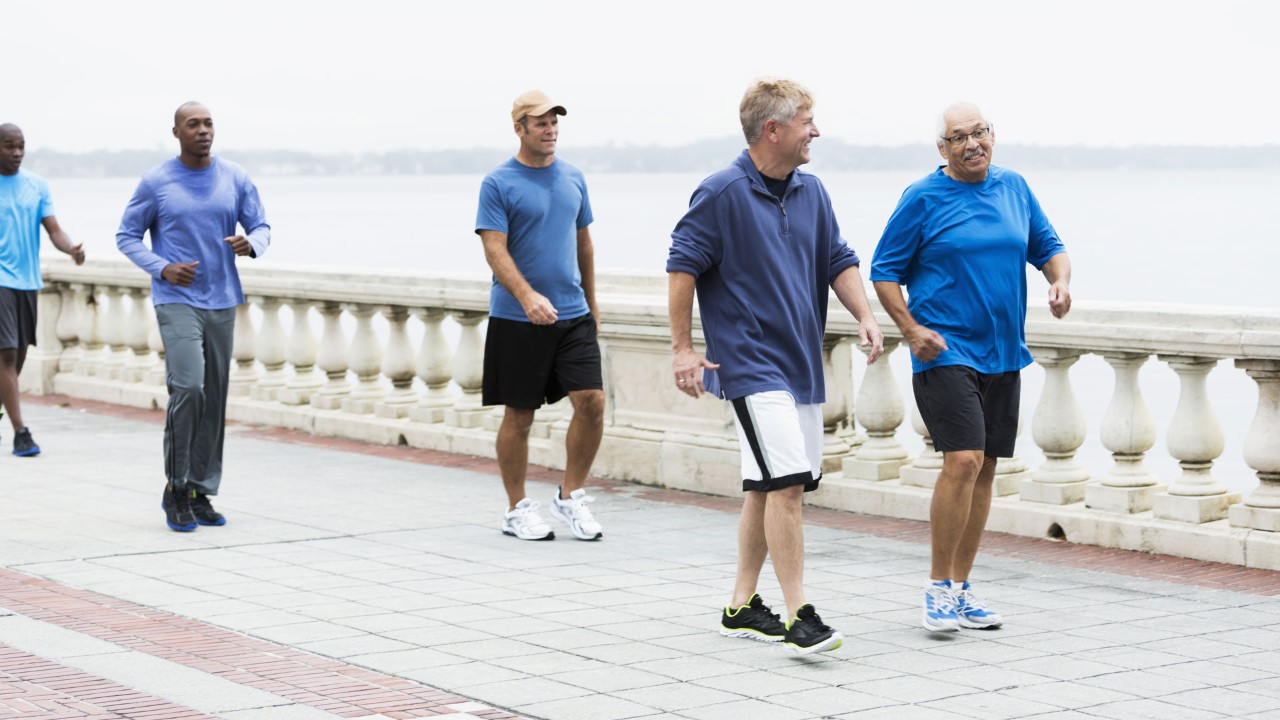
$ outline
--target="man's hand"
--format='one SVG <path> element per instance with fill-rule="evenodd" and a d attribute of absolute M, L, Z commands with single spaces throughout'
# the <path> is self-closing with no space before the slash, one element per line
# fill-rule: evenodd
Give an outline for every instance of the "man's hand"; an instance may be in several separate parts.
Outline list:
<path fill-rule="evenodd" d="M 231 247 L 234 253 L 238 256 L 253 256 L 253 249 L 250 243 L 246 237 L 242 235 L 237 235 L 224 238 L 224 242 L 228 243 Z"/>
<path fill-rule="evenodd" d="M 189 287 L 195 279 L 197 266 L 200 264 L 196 260 L 195 262 L 183 263 L 179 262 L 171 263 L 165 266 L 162 271 L 162 278 L 174 285 L 182 287 Z"/>
<path fill-rule="evenodd" d="M 694 350 L 675 350 L 673 362 L 673 373 L 677 388 L 682 392 L 694 398 L 698 398 L 705 390 L 702 380 L 702 369 L 718 369 L 720 365 L 709 361 L 703 356 Z"/>
<path fill-rule="evenodd" d="M 1056 283 L 1049 286 L 1048 301 L 1051 312 L 1055 318 L 1062 318 L 1069 312 L 1071 304 L 1071 299 L 1069 287 L 1064 283 Z"/>
<path fill-rule="evenodd" d="M 938 333 L 922 325 L 917 325 L 910 331 L 904 334 L 913 355 L 921 361 L 927 363 L 936 359 L 940 353 L 949 349 L 945 339 Z"/>
<path fill-rule="evenodd" d="M 85 260 L 85 252 L 83 248 L 83 244 L 81 243 L 70 248 L 66 253 L 72 258 L 76 265 L 82 265 Z"/>
<path fill-rule="evenodd" d="M 520 300 L 523 310 L 532 323 L 536 325 L 549 325 L 555 323 L 558 318 L 558 312 L 546 297 L 534 291 L 530 290 L 529 294 Z"/>
<path fill-rule="evenodd" d="M 873 363 L 882 355 L 884 336 L 876 321 L 868 315 L 866 322 L 859 322 L 859 328 L 860 348 L 870 348 L 867 359 L 867 366 Z"/>

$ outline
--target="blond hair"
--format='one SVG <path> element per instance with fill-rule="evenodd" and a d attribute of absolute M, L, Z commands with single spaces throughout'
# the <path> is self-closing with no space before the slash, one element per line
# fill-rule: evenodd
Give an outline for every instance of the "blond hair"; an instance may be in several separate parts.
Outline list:
<path fill-rule="evenodd" d="M 788 124 L 800 109 L 812 109 L 814 102 L 812 95 L 808 89 L 794 81 L 776 78 L 762 78 L 755 81 L 745 92 L 740 105 L 740 121 L 748 145 L 754 145 L 762 136 L 765 123 L 770 119 L 783 124 Z"/>

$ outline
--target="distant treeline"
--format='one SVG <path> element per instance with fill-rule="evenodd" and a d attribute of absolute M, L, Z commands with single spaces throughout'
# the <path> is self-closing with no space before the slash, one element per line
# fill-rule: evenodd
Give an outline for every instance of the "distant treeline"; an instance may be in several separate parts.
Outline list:
<path fill-rule="evenodd" d="M 1008 144 L 997 147 L 996 163 L 1019 169 L 1178 169 L 1195 170 L 1280 168 L 1280 145 L 1221 148 L 1216 147 L 1150 146 L 1117 148 L 1049 147 Z M 406 150 L 378 153 L 314 153 L 278 150 L 227 150 L 224 154 L 257 175 L 404 175 L 485 173 L 512 155 L 513 149 L 478 148 L 465 150 Z M 594 146 L 588 147 L 561 146 L 561 155 L 588 172 L 639 173 L 670 172 L 710 172 L 724 166 L 743 148 L 741 138 L 728 137 L 677 147 Z M 44 150 L 31 152 L 24 166 L 33 172 L 52 177 L 82 177 L 137 176 L 175 153 L 167 150 L 136 150 L 71 153 Z M 813 146 L 814 170 L 828 171 L 914 170 L 929 167 L 940 159 L 930 145 L 892 147 L 851 145 L 826 137 Z"/>

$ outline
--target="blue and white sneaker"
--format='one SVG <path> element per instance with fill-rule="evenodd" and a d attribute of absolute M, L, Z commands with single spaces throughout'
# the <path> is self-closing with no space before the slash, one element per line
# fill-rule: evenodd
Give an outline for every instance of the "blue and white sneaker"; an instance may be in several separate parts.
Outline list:
<path fill-rule="evenodd" d="M 952 590 L 955 601 L 955 612 L 960 626 L 964 628 L 977 629 L 993 629 L 1002 626 L 1002 619 L 999 614 L 988 609 L 985 605 L 972 591 L 969 584 L 966 580 L 959 589 Z"/>
<path fill-rule="evenodd" d="M 923 628 L 933 632 L 954 632 L 960 629 L 960 621 L 955 610 L 955 599 L 950 579 L 940 582 L 927 581 L 925 587 L 925 599 L 922 618 Z"/>

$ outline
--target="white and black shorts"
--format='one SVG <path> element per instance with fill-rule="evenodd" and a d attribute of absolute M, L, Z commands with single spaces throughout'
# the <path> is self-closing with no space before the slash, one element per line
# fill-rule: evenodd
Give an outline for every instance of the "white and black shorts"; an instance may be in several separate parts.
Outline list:
<path fill-rule="evenodd" d="M 732 400 L 741 452 L 743 491 L 767 492 L 803 484 L 805 492 L 816 490 L 820 480 L 824 430 L 821 404 L 798 404 L 790 393 L 783 391 L 768 391 Z"/>

